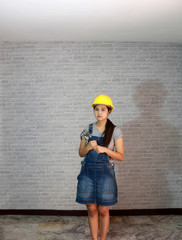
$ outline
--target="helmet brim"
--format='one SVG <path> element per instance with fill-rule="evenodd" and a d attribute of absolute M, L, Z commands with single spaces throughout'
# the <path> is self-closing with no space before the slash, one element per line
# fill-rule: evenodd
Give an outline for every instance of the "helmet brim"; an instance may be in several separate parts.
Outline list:
<path fill-rule="evenodd" d="M 112 110 L 115 108 L 113 107 L 112 106 L 101 103 L 97 103 L 99 104 L 92 104 L 92 106 L 93 108 L 98 105 L 104 105 L 108 107 Z"/>

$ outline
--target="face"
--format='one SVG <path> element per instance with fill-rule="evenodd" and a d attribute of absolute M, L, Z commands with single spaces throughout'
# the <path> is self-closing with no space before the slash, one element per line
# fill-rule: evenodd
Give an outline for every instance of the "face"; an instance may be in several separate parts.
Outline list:
<path fill-rule="evenodd" d="M 96 105 L 96 107 L 94 109 L 94 113 L 97 120 L 102 121 L 102 120 L 106 120 L 110 112 L 109 110 L 108 112 L 108 108 L 104 105 L 98 104 L 100 105 Z"/>

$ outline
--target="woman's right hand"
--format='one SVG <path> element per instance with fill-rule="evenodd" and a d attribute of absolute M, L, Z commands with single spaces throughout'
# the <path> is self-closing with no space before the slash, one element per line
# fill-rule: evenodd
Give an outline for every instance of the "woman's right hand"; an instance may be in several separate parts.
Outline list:
<path fill-rule="evenodd" d="M 91 150 L 93 150 L 93 148 L 97 146 L 97 141 L 95 140 L 90 141 L 87 145 L 87 143 L 86 139 L 82 138 L 81 143 L 80 141 L 79 156 L 81 157 L 85 157 L 87 153 Z"/>
<path fill-rule="evenodd" d="M 97 141 L 95 140 L 93 140 L 89 142 L 88 145 L 87 145 L 90 150 L 92 150 L 96 145 L 97 147 Z"/>

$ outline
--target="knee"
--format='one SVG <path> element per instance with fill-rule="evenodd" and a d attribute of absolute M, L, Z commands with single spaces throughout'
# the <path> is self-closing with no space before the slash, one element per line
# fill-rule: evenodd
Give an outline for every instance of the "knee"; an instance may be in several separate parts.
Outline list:
<path fill-rule="evenodd" d="M 97 216 L 95 215 L 99 215 L 98 214 L 97 206 L 92 205 L 94 206 L 90 205 L 88 205 L 87 207 L 89 216 L 92 217 Z"/>
<path fill-rule="evenodd" d="M 110 215 L 109 214 L 109 208 L 107 207 L 99 207 L 98 212 L 99 210 L 99 215 L 103 217 L 106 216 Z"/>

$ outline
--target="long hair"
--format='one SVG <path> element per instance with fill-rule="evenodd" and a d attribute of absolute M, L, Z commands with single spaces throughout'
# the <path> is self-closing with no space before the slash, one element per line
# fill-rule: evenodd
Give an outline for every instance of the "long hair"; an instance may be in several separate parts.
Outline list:
<path fill-rule="evenodd" d="M 108 118 L 107 121 L 104 133 L 103 132 L 104 136 L 104 137 L 101 143 L 101 145 L 106 146 L 108 146 L 111 140 L 115 126 Z"/>

